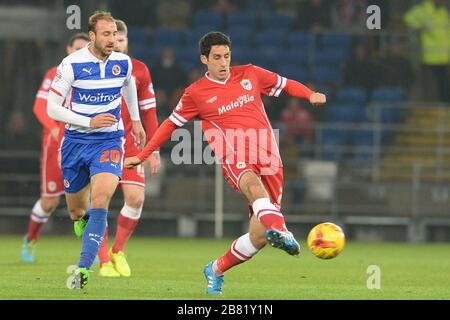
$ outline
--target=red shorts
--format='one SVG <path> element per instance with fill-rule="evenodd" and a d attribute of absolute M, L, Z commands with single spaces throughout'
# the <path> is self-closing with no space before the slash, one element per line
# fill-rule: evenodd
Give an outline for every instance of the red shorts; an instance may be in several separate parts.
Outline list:
<path fill-rule="evenodd" d="M 275 173 L 270 175 L 264 174 L 260 174 L 263 167 L 258 165 L 252 164 L 248 164 L 241 162 L 236 163 L 238 164 L 232 164 L 226 163 L 222 164 L 223 174 L 225 179 L 230 186 L 238 192 L 240 192 L 239 184 L 241 178 L 244 173 L 248 171 L 252 171 L 256 173 L 261 179 L 270 197 L 272 203 L 280 208 L 281 206 L 283 187 L 284 180 L 283 175 L 283 168 L 279 167 Z M 250 216 L 254 213 L 251 205 L 249 205 Z"/>
<path fill-rule="evenodd" d="M 41 166 L 40 170 L 41 174 L 41 196 L 51 197 L 60 195 L 64 193 L 64 189 L 61 169 L 58 164 L 58 152 L 59 147 L 58 142 L 57 143 L 49 133 L 43 137 L 40 162 Z"/>
<path fill-rule="evenodd" d="M 127 184 L 140 186 L 144 188 L 145 188 L 145 176 L 143 164 L 141 164 L 131 169 L 129 169 L 123 168 L 122 173 L 122 180 L 119 181 L 120 184 Z M 128 155 L 126 155 L 126 157 L 131 157 Z"/>

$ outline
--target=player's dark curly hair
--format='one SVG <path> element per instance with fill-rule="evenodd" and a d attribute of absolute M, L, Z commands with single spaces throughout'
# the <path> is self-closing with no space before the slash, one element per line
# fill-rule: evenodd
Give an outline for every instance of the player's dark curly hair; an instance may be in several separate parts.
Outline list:
<path fill-rule="evenodd" d="M 229 37 L 223 33 L 221 32 L 209 32 L 202 37 L 199 42 L 199 47 L 201 55 L 208 57 L 211 50 L 211 47 L 215 45 L 225 45 L 229 47 L 231 50 L 231 41 Z"/>

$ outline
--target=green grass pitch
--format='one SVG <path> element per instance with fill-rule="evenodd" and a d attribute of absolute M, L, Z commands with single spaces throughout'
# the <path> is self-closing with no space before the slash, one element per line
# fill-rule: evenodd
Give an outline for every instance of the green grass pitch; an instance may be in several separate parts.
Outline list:
<path fill-rule="evenodd" d="M 98 276 L 98 265 L 94 265 L 91 280 L 84 290 L 70 290 L 66 288 L 66 266 L 77 263 L 82 242 L 70 236 L 49 236 L 43 235 L 37 246 L 37 260 L 35 264 L 20 263 L 21 236 L 0 236 L 0 299 L 184 299 L 188 300 L 211 299 L 280 299 L 284 300 L 321 299 L 450 299 L 450 244 L 426 244 L 414 245 L 398 243 L 348 243 L 341 255 L 332 260 L 321 260 L 313 256 L 302 242 L 303 251 L 297 259 L 279 250 L 267 247 L 250 261 L 230 270 L 225 274 L 224 293 L 218 297 L 205 295 L 206 286 L 202 271 L 206 264 L 227 250 L 232 240 L 153 238 L 133 237 L 127 245 L 128 260 L 132 269 L 132 277 L 107 279 Z M 381 273 L 381 289 L 367 289 L 367 282 L 370 275 L 366 269 L 371 265 L 379 266 Z"/>

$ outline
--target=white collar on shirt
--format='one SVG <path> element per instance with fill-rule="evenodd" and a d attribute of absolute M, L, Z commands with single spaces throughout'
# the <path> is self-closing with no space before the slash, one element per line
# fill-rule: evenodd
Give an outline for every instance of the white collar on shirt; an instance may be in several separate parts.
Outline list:
<path fill-rule="evenodd" d="M 209 77 L 209 72 L 206 72 L 205 75 L 205 77 L 211 81 L 216 83 L 223 84 L 223 85 L 226 84 L 226 83 L 231 76 L 231 71 L 228 77 L 223 81 L 215 80 Z"/>

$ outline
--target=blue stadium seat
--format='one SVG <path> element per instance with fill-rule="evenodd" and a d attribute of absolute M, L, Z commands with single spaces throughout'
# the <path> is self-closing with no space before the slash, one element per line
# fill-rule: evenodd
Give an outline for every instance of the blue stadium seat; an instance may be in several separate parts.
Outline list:
<path fill-rule="evenodd" d="M 270 0 L 248 0 L 250 1 L 245 1 L 246 5 L 246 9 L 250 12 L 255 12 L 259 14 L 269 14 L 271 13 L 273 9 Z"/>
<path fill-rule="evenodd" d="M 205 31 L 204 29 L 191 29 L 186 32 L 186 41 L 187 45 L 191 46 L 193 45 L 197 45 L 202 36 L 204 36 L 206 32 Z"/>
<path fill-rule="evenodd" d="M 236 46 L 243 47 L 247 47 L 251 46 L 252 40 L 252 32 L 250 29 L 243 27 L 232 27 L 234 28 L 229 28 L 226 33 L 231 37 L 232 45 L 232 49 Z"/>
<path fill-rule="evenodd" d="M 330 160 L 338 161 L 344 158 L 344 148 L 348 145 L 349 137 L 349 133 L 347 130 L 337 129 L 325 129 L 320 132 L 320 141 L 322 149 L 322 155 L 325 159 Z"/>
<path fill-rule="evenodd" d="M 304 83 L 310 81 L 311 79 L 310 73 L 307 67 L 299 65 L 291 65 L 282 63 L 284 64 L 280 66 L 277 69 L 277 71 L 281 76 Z"/>
<path fill-rule="evenodd" d="M 262 21 L 261 21 L 263 29 L 267 30 L 271 30 L 276 29 L 283 30 L 286 32 L 290 31 L 292 28 L 293 22 L 294 20 L 292 16 L 281 14 L 273 14 L 271 15 L 263 16 Z"/>
<path fill-rule="evenodd" d="M 345 87 L 338 91 L 336 95 L 336 102 L 339 103 L 345 103 L 364 104 L 366 103 L 368 96 L 368 95 L 365 89 L 360 87 Z"/>
<path fill-rule="evenodd" d="M 265 46 L 269 46 L 278 47 L 278 50 L 282 50 L 284 48 L 286 39 L 286 33 L 282 31 L 278 30 L 267 30 L 262 32 L 256 33 L 253 37 L 253 44 L 259 47 Z"/>
<path fill-rule="evenodd" d="M 276 55 L 276 51 L 273 49 L 264 49 L 260 50 L 257 50 L 252 52 L 248 51 L 249 56 L 247 59 L 248 63 L 250 63 L 269 70 L 272 70 L 274 65 L 275 60 L 274 58 Z"/>
<path fill-rule="evenodd" d="M 213 11 L 211 10 L 201 10 L 194 13 L 192 19 L 192 25 L 194 29 L 200 29 L 200 28 L 204 29 L 217 30 L 221 29 L 222 25 L 222 17 Z"/>
<path fill-rule="evenodd" d="M 290 48 L 303 51 L 308 51 L 310 47 L 314 46 L 315 41 L 315 37 L 312 33 L 300 32 L 292 32 L 287 35 L 287 43 Z"/>
<path fill-rule="evenodd" d="M 181 66 L 186 73 L 189 73 L 192 69 L 201 67 L 201 63 L 198 57 L 194 57 L 194 58 L 191 57 L 189 58 L 180 59 L 179 62 Z"/>
<path fill-rule="evenodd" d="M 336 34 L 325 34 L 321 39 L 321 46 L 325 48 L 326 47 L 341 48 L 347 50 L 349 49 L 352 43 L 352 36 L 350 35 Z"/>
<path fill-rule="evenodd" d="M 156 29 L 153 34 L 153 42 L 155 45 L 162 46 L 170 46 L 172 47 L 181 46 L 185 44 L 185 39 L 186 33 L 181 31 L 177 31 L 164 29 Z"/>
<path fill-rule="evenodd" d="M 352 149 L 353 159 L 358 160 L 371 160 L 372 156 L 374 141 L 374 132 L 370 129 L 359 129 L 351 131 L 351 139 L 353 148 Z"/>
<path fill-rule="evenodd" d="M 129 28 L 128 26 L 128 37 L 130 44 L 135 45 L 143 45 L 147 43 L 147 35 L 146 31 L 142 28 L 130 26 Z"/>
<path fill-rule="evenodd" d="M 316 83 L 321 84 L 332 84 L 336 85 L 341 83 L 342 81 L 342 75 L 340 70 L 336 67 L 319 66 L 315 68 L 314 76 L 313 78 Z"/>
<path fill-rule="evenodd" d="M 257 18 L 255 14 L 251 12 L 241 11 L 237 11 L 237 12 L 230 14 L 227 18 L 226 23 L 228 30 L 238 27 L 243 28 L 245 28 L 252 31 L 256 29 L 257 27 Z"/>
<path fill-rule="evenodd" d="M 393 102 L 398 102 L 403 100 L 405 96 L 405 95 L 404 91 L 400 88 L 392 87 L 384 86 L 386 87 L 379 87 L 374 90 L 371 98 L 372 102 L 382 102 L 386 101 Z"/>
<path fill-rule="evenodd" d="M 327 107 L 327 115 L 328 121 L 334 122 L 345 123 L 358 123 L 367 121 L 366 111 L 364 107 L 365 106 L 353 104 L 338 104 L 336 103 Z"/>
<path fill-rule="evenodd" d="M 308 53 L 307 52 L 303 50 L 298 50 L 288 49 L 286 50 L 278 50 L 278 54 L 277 58 L 278 58 L 280 64 L 287 64 L 291 65 L 304 66 L 308 65 L 309 61 Z"/>
<path fill-rule="evenodd" d="M 190 59 L 199 60 L 199 55 L 200 55 L 198 47 L 190 46 L 179 46 L 177 47 L 172 47 L 173 50 L 178 61 L 184 60 L 185 59 L 189 60 Z"/>
<path fill-rule="evenodd" d="M 402 120 L 402 111 L 400 108 L 391 106 L 392 107 L 386 106 L 382 106 L 381 112 L 381 119 L 380 119 L 382 123 L 390 124 L 395 123 L 400 123 Z"/>
<path fill-rule="evenodd" d="M 132 45 L 134 46 L 130 48 L 130 52 L 131 56 L 142 61 L 149 67 L 150 67 L 155 64 L 159 57 L 163 48 L 164 47 L 158 46 L 151 46 L 153 47 L 145 46 L 136 46 Z"/>
<path fill-rule="evenodd" d="M 362 146 L 372 146 L 374 142 L 374 134 L 372 129 L 356 129 L 358 130 L 353 130 L 351 134 L 351 138 L 353 145 Z"/>
<path fill-rule="evenodd" d="M 328 65 L 334 66 L 339 65 L 343 63 L 347 60 L 347 52 L 342 49 L 338 48 L 335 49 L 327 50 L 316 51 L 313 57 L 314 64 L 319 66 Z"/>
<path fill-rule="evenodd" d="M 255 61 L 254 57 L 255 55 L 252 51 L 244 49 L 234 48 L 232 48 L 232 62 L 239 62 L 239 64 L 247 64 L 251 63 L 252 64 L 258 65 L 258 61 Z M 255 59 L 258 60 L 258 57 Z"/>

